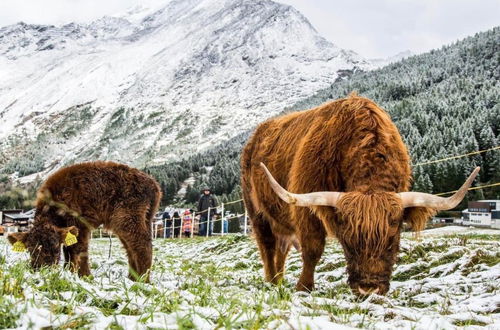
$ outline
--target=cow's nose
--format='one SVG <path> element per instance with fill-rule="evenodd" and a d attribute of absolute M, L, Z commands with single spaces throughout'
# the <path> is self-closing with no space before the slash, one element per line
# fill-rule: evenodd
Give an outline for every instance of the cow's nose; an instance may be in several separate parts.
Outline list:
<path fill-rule="evenodd" d="M 358 290 L 361 295 L 377 294 L 380 290 L 380 288 L 379 287 L 375 288 L 367 288 L 363 289 L 362 287 L 358 287 Z"/>

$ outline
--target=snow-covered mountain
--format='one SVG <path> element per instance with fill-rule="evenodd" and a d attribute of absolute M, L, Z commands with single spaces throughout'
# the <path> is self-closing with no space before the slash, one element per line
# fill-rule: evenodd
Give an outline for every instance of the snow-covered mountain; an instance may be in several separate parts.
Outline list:
<path fill-rule="evenodd" d="M 373 69 L 374 65 L 353 52 L 341 49 L 320 36 L 304 16 L 292 7 L 267 0 L 172 0 L 157 8 L 136 8 L 120 15 L 102 18 L 88 24 L 71 23 L 61 26 L 44 26 L 21 23 L 0 28 L 0 165 L 7 174 L 18 171 L 21 176 L 39 172 L 45 173 L 70 162 L 96 159 L 112 159 L 141 167 L 182 157 L 222 142 L 332 83 L 340 76 L 353 71 Z"/>
<path fill-rule="evenodd" d="M 372 64 L 376 66 L 381 67 L 400 61 L 405 58 L 407 58 L 416 55 L 412 51 L 408 50 L 405 50 L 387 58 L 383 58 L 371 59 L 369 60 Z"/>

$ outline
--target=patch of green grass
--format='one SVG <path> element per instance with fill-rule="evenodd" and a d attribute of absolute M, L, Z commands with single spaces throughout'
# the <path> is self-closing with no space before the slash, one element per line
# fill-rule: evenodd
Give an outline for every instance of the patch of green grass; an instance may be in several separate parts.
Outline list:
<path fill-rule="evenodd" d="M 495 241 L 499 241 L 500 239 L 500 233 L 498 234 L 479 234 L 475 233 L 463 234 L 458 234 L 448 235 L 442 236 L 446 239 L 461 239 L 465 238 L 469 240 L 480 240 Z"/>
<path fill-rule="evenodd" d="M 430 269 L 429 265 L 425 264 L 419 264 L 403 272 L 401 272 L 395 275 L 394 275 L 392 279 L 396 281 L 406 281 L 413 278 L 414 279 L 422 278 L 428 276 L 428 273 Z"/>
<path fill-rule="evenodd" d="M 410 297 L 407 304 L 409 307 L 416 308 L 425 308 L 431 306 L 427 303 L 418 301 Z"/>
<path fill-rule="evenodd" d="M 95 317 L 95 315 L 91 313 L 83 313 L 85 314 L 80 314 L 62 324 L 57 328 L 60 329 L 80 329 L 89 328 L 93 321 Z"/>
<path fill-rule="evenodd" d="M 333 263 L 334 262 L 329 262 L 322 265 L 317 268 L 317 272 L 322 272 L 331 271 L 346 266 L 346 262 L 344 261 L 340 261 Z"/>
<path fill-rule="evenodd" d="M 17 320 L 19 319 L 23 311 L 21 311 L 16 308 L 16 304 L 13 299 L 9 299 L 7 295 L 0 295 L 0 329 L 15 328 Z"/>
<path fill-rule="evenodd" d="M 234 269 L 235 270 L 240 270 L 249 268 L 249 266 L 251 266 L 246 263 L 242 261 L 239 261 L 239 262 L 235 264 Z"/>
<path fill-rule="evenodd" d="M 468 319 L 466 320 L 457 320 L 453 322 L 454 325 L 462 327 L 472 326 L 476 325 L 477 326 L 485 326 L 488 324 L 477 320 L 472 319 Z"/>
<path fill-rule="evenodd" d="M 94 297 L 90 303 L 90 305 L 96 307 L 106 316 L 113 315 L 117 310 L 121 301 L 121 299 L 114 300 L 110 300 L 102 298 Z"/>
<path fill-rule="evenodd" d="M 441 252 L 445 251 L 450 248 L 448 244 L 421 244 L 416 246 L 409 250 L 402 249 L 400 257 L 398 263 L 401 264 L 408 264 L 413 263 L 420 260 L 428 261 L 429 256 L 429 252 Z"/>
<path fill-rule="evenodd" d="M 190 315 L 185 315 L 187 316 L 179 317 L 177 319 L 177 325 L 179 330 L 190 329 L 195 329 L 195 325 Z"/>
<path fill-rule="evenodd" d="M 431 268 L 439 266 L 445 264 L 451 263 L 457 260 L 463 256 L 465 252 L 461 251 L 457 251 L 452 253 L 443 255 L 439 257 L 439 258 L 431 262 L 430 266 Z"/>
<path fill-rule="evenodd" d="M 341 284 L 334 286 L 336 287 L 331 287 L 325 290 L 320 289 L 314 292 L 313 293 L 314 296 L 319 296 L 332 299 L 340 299 L 342 296 L 347 295 L 352 295 L 351 289 L 347 283 L 341 283 Z"/>
<path fill-rule="evenodd" d="M 476 267 L 477 265 L 481 264 L 485 264 L 490 267 L 495 265 L 499 263 L 500 261 L 500 252 L 498 252 L 494 254 L 489 254 L 483 250 L 477 250 L 475 254 L 471 257 L 470 261 L 465 265 L 464 264 L 464 269 L 462 271 L 462 275 L 466 276 L 470 274 Z"/>

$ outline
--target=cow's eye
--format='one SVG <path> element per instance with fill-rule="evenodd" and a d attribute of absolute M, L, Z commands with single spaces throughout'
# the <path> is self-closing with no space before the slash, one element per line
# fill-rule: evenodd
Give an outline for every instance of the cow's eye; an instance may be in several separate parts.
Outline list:
<path fill-rule="evenodd" d="M 386 156 L 380 153 L 376 153 L 376 157 L 377 157 L 383 160 L 383 161 L 387 161 L 387 160 Z"/>

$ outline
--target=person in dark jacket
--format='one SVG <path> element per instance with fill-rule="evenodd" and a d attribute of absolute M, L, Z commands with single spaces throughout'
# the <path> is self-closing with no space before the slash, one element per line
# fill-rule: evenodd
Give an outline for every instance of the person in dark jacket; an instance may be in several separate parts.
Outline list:
<path fill-rule="evenodd" d="M 181 230 L 181 217 L 178 211 L 175 211 L 172 218 L 174 227 L 173 236 L 173 237 L 178 238 Z"/>
<path fill-rule="evenodd" d="M 199 233 L 198 235 L 202 236 L 206 236 L 207 230 L 210 237 L 212 234 L 212 223 L 209 223 L 213 214 L 215 213 L 217 204 L 215 197 L 211 193 L 210 188 L 205 188 L 199 200 L 198 205 L 198 212 L 200 215 L 200 222 Z"/>
<path fill-rule="evenodd" d="M 166 209 L 162 216 L 162 221 L 163 219 L 165 229 L 164 234 L 165 232 L 164 238 L 170 238 L 171 236 L 171 232 L 172 222 L 171 217 L 168 211 Z"/>

